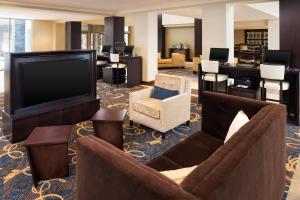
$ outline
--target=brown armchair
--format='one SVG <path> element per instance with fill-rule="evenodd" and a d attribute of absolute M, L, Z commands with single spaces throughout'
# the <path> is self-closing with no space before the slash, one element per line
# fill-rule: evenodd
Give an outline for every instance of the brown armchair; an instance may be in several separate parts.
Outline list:
<path fill-rule="evenodd" d="M 185 65 L 185 55 L 177 53 L 172 53 L 172 58 L 170 59 L 161 59 L 160 57 L 160 53 L 158 53 L 158 68 L 167 68 L 180 67 L 184 67 Z"/>
<path fill-rule="evenodd" d="M 285 162 L 286 114 L 286 108 L 280 105 L 221 94 L 205 92 L 203 96 L 202 119 L 202 130 L 194 134 L 155 159 L 144 165 L 118 149 L 100 139 L 90 136 L 82 137 L 78 142 L 77 179 L 77 192 L 79 200 L 94 200 L 98 199 L 105 200 L 130 200 L 134 199 L 153 200 L 242 200 L 280 200 L 285 184 Z M 251 120 L 245 125 L 228 141 L 224 145 L 224 139 L 231 122 L 239 110 L 243 110 Z M 172 180 L 159 173 L 158 171 L 188 167 L 198 165 L 183 181 L 180 185 L 175 184 Z"/>

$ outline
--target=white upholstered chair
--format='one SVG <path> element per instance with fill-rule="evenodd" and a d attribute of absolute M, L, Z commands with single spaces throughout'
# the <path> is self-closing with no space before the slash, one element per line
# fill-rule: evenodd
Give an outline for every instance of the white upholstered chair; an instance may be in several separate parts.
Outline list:
<path fill-rule="evenodd" d="M 122 63 L 120 63 L 120 59 L 119 54 L 115 54 L 111 53 L 110 56 L 110 62 L 112 63 L 111 66 L 113 69 L 112 68 L 112 74 L 111 79 L 112 77 L 111 83 L 115 81 L 113 81 L 114 79 L 114 73 L 113 71 L 116 71 L 116 78 L 115 78 L 117 82 L 117 88 L 119 84 L 119 79 L 121 75 L 122 77 L 123 76 L 126 81 L 126 66 L 126 65 Z M 119 72 L 119 69 L 121 69 L 125 70 L 125 71 L 122 76 L 121 74 L 120 76 Z"/>
<path fill-rule="evenodd" d="M 284 81 L 285 71 L 285 66 L 283 65 L 269 65 L 261 64 L 260 67 L 261 83 L 260 81 L 261 91 L 261 99 L 263 100 L 267 100 L 276 101 L 280 103 L 283 103 L 283 91 L 288 90 L 289 88 L 289 82 Z M 271 99 L 267 99 L 266 96 L 266 91 L 268 90 L 279 91 L 279 100 Z"/>
<path fill-rule="evenodd" d="M 165 134 L 164 133 L 186 122 L 189 126 L 190 117 L 191 101 L 191 81 L 182 77 L 167 75 L 156 75 L 155 82 L 155 86 L 172 90 L 178 90 L 179 94 L 175 96 L 162 100 L 151 98 L 155 87 L 150 87 L 145 89 L 130 93 L 129 98 L 129 114 L 130 124 L 132 125 L 133 122 L 137 122 L 146 126 L 154 129 L 162 133 L 162 137 L 165 138 Z"/>
<path fill-rule="evenodd" d="M 205 81 L 212 82 L 215 84 L 215 90 L 217 93 L 218 89 L 218 83 L 226 81 L 226 94 L 227 92 L 227 88 L 228 82 L 227 84 L 228 76 L 223 74 L 219 74 L 219 62 L 217 61 L 201 60 L 201 69 L 203 73 L 202 80 L 202 86 L 204 91 L 204 85 Z"/>
<path fill-rule="evenodd" d="M 115 54 L 111 53 L 110 56 L 110 60 L 112 64 L 111 67 L 116 68 L 125 68 L 126 66 L 125 64 L 121 63 L 119 63 L 119 54 Z"/>

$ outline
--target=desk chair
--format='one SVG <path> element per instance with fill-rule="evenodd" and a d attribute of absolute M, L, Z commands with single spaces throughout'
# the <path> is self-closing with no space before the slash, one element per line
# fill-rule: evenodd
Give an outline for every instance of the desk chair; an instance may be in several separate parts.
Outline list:
<path fill-rule="evenodd" d="M 201 60 L 201 67 L 203 74 L 202 78 L 202 82 L 203 92 L 204 90 L 204 85 L 205 81 L 214 83 L 215 85 L 215 92 L 218 92 L 218 83 L 226 81 L 226 94 L 227 92 L 228 80 L 228 76 L 223 74 L 218 74 L 219 70 L 219 62 L 217 61 L 215 61 Z"/>
<path fill-rule="evenodd" d="M 289 82 L 284 81 L 285 70 L 285 66 L 283 65 L 267 65 L 261 64 L 260 67 L 261 80 L 260 84 L 261 90 L 261 99 L 265 101 L 268 100 L 283 103 L 283 91 L 288 90 L 289 88 Z M 271 99 L 267 99 L 266 96 L 266 90 L 268 90 L 269 89 L 279 91 L 279 100 Z"/>
<path fill-rule="evenodd" d="M 126 65 L 122 63 L 119 63 L 119 54 L 115 54 L 111 53 L 110 56 L 111 66 L 113 69 L 113 71 L 115 67 L 116 71 L 116 81 L 117 87 L 118 89 L 119 79 L 119 69 L 125 69 L 125 75 L 123 75 L 125 80 L 126 78 Z M 114 78 L 114 76 L 112 76 L 111 82 L 111 86 L 112 85 Z"/>

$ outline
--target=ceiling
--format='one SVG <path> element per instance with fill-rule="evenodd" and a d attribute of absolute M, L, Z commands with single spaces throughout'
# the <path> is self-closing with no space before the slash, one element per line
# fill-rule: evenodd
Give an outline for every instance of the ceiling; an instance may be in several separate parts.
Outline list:
<path fill-rule="evenodd" d="M 65 21 L 76 20 L 80 21 L 93 20 L 113 15 L 130 15 L 138 12 L 155 11 L 163 11 L 172 14 L 193 17 L 197 17 L 201 18 L 201 5 L 206 3 L 225 2 L 245 2 L 240 4 L 237 13 L 236 18 L 241 19 L 248 19 L 247 16 L 262 18 L 272 18 L 272 15 L 264 13 L 256 8 L 252 8 L 245 5 L 249 0 L 0 0 L 0 18 L 16 18 L 31 19 L 52 20 Z M 252 2 L 257 2 L 268 1 L 270 0 L 250 0 Z M 259 9 L 266 9 L 265 6 L 260 6 Z"/>
<path fill-rule="evenodd" d="M 234 17 L 235 21 L 253 21 L 262 20 L 275 19 L 279 17 L 279 2 L 277 1 L 273 1 L 271 2 L 262 3 L 258 3 L 240 2 L 234 3 Z M 178 9 L 173 10 L 165 11 L 165 13 L 169 14 L 182 16 L 196 18 L 200 18 L 201 20 L 202 16 L 203 10 L 201 6 L 197 6 L 197 7 Z"/>

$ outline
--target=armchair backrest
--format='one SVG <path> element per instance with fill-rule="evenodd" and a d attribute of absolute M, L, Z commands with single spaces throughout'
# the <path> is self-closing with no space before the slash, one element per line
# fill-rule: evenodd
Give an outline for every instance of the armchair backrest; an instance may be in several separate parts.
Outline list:
<path fill-rule="evenodd" d="M 185 55 L 178 53 L 172 53 L 172 63 L 177 66 L 178 65 L 184 66 L 185 64 Z"/>
<path fill-rule="evenodd" d="M 201 67 L 203 72 L 210 73 L 218 73 L 219 71 L 219 62 L 217 61 L 201 60 Z"/>
<path fill-rule="evenodd" d="M 110 55 L 110 59 L 112 63 L 119 63 L 119 54 L 115 54 L 111 53 Z"/>
<path fill-rule="evenodd" d="M 285 66 L 283 65 L 269 65 L 261 64 L 260 66 L 260 70 L 261 78 L 276 80 L 284 80 L 285 70 Z"/>
<path fill-rule="evenodd" d="M 179 94 L 190 92 L 191 92 L 191 85 L 190 80 L 188 80 L 184 78 L 176 76 L 162 74 L 158 74 L 155 78 L 155 83 L 154 85 L 159 87 L 171 90 L 175 90 L 179 91 Z"/>

